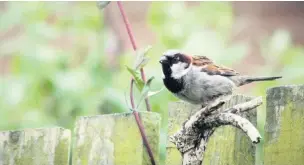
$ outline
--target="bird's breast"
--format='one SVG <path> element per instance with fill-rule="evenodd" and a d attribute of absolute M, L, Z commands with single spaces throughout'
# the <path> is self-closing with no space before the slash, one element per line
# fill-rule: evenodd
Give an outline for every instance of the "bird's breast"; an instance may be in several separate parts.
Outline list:
<path fill-rule="evenodd" d="M 184 88 L 184 83 L 183 79 L 178 79 L 178 80 L 171 77 L 165 77 L 163 80 L 164 84 L 169 91 L 173 93 L 177 93 L 181 92 Z"/>

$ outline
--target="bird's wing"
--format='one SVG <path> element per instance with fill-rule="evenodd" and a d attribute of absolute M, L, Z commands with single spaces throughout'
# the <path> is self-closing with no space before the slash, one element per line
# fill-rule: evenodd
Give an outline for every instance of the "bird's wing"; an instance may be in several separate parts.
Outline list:
<path fill-rule="evenodd" d="M 201 72 L 204 72 L 210 75 L 215 75 L 228 76 L 232 76 L 239 75 L 239 73 L 232 69 L 222 66 L 217 65 L 211 60 L 205 56 L 193 56 L 193 65 L 198 67 L 201 68 Z"/>

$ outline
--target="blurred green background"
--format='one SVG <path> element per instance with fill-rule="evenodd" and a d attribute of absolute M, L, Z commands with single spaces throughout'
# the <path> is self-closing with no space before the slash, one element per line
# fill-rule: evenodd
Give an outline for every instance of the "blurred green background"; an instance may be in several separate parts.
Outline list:
<path fill-rule="evenodd" d="M 20 129 L 24 128 L 58 126 L 73 129 L 73 124 L 76 116 L 126 112 L 129 111 L 128 95 L 130 75 L 125 68 L 125 65 L 132 66 L 136 55 L 132 50 L 129 42 L 125 35 L 117 40 L 127 47 L 118 53 L 107 53 L 114 37 L 112 33 L 113 29 L 106 24 L 104 11 L 98 9 L 95 2 L 2 2 L 0 10 L 0 66 L 1 70 L 0 85 L 0 130 Z M 304 77 L 303 57 L 304 50 L 301 44 L 295 45 L 288 30 L 278 28 L 270 35 L 259 38 L 257 47 L 264 64 L 249 68 L 250 60 L 244 60 L 250 53 L 250 44 L 246 41 L 232 41 L 231 36 L 234 29 L 235 17 L 231 3 L 225 2 L 202 2 L 189 6 L 183 2 L 154 2 L 148 4 L 148 9 L 142 21 L 146 24 L 141 29 L 149 29 L 153 34 L 153 42 L 149 43 L 153 47 L 149 53 L 151 60 L 145 68 L 147 77 L 155 76 L 151 89 L 157 90 L 163 87 L 158 59 L 165 50 L 171 48 L 177 48 L 196 55 L 206 55 L 218 63 L 231 67 L 236 66 L 240 72 L 244 71 L 253 75 L 282 75 L 284 79 L 273 82 L 258 83 L 240 90 L 242 94 L 264 96 L 267 88 L 279 85 L 303 83 Z M 166 89 L 156 96 L 150 98 L 153 111 L 161 114 L 163 119 L 162 126 L 162 159 L 164 158 L 168 102 L 177 100 Z M 258 112 L 259 118 L 259 128 L 262 132 L 266 114 L 264 110 Z M 114 13 L 119 16 L 119 10 L 114 2 L 107 7 L 111 8 L 110 16 Z M 121 17 L 111 21 L 120 25 L 125 33 Z M 141 26 L 133 22 L 132 15 L 130 19 L 131 26 Z M 140 38 L 137 43 L 143 48 L 148 45 L 142 46 Z M 141 38 L 138 33 L 134 30 L 135 37 Z M 141 110 L 145 110 L 145 105 L 141 104 Z M 128 5 L 127 9 L 131 10 L 133 5 Z M 136 100 L 140 94 L 136 93 Z"/>

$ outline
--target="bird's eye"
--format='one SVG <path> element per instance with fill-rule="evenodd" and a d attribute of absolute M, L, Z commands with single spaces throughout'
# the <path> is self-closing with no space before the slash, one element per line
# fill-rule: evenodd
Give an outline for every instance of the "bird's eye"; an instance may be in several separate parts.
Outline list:
<path fill-rule="evenodd" d="M 173 60 L 174 61 L 176 62 L 179 61 L 179 57 L 174 57 Z"/>

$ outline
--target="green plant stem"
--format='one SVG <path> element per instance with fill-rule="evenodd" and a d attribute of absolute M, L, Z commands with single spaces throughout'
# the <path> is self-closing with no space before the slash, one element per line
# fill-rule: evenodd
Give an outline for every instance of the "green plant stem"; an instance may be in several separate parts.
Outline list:
<path fill-rule="evenodd" d="M 130 94 L 131 107 L 132 106 L 134 116 L 140 131 L 142 138 L 144 144 L 146 148 L 151 161 L 151 165 L 155 165 L 155 160 L 150 146 L 148 142 L 144 128 L 142 122 L 138 113 L 135 108 L 133 90 L 134 83 L 134 79 L 132 77 L 131 81 Z M 127 31 L 132 45 L 134 51 L 136 51 L 137 48 L 134 37 L 133 36 L 127 17 L 123 9 L 123 7 L 120 1 L 117 1 L 117 4 L 121 13 Z M 140 72 L 141 72 L 141 76 L 144 82 L 146 82 L 146 79 L 145 74 L 143 69 L 141 69 Z M 148 111 L 150 111 L 150 107 L 149 100 L 147 99 L 145 99 L 147 110 Z"/>

